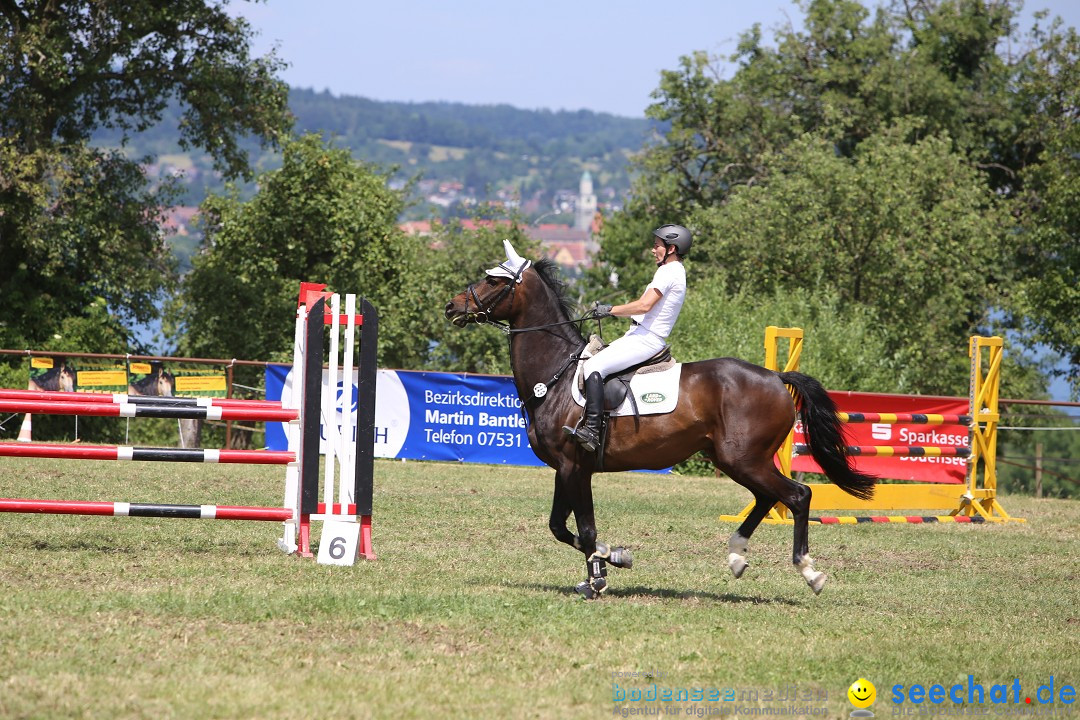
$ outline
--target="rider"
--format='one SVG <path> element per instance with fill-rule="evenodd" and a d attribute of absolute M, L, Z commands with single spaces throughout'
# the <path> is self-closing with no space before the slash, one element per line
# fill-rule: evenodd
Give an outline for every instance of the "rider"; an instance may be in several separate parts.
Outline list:
<path fill-rule="evenodd" d="M 631 317 L 631 326 L 625 334 L 585 361 L 583 372 L 585 379 L 585 407 L 582 421 L 576 429 L 564 425 L 564 431 L 572 436 L 586 451 L 593 452 L 598 448 L 601 418 L 603 411 L 603 379 L 638 363 L 644 362 L 662 350 L 680 312 L 686 293 L 686 277 L 682 259 L 689 252 L 692 242 L 691 232 L 683 226 L 667 224 L 653 231 L 654 241 L 652 251 L 657 267 L 653 279 L 638 300 L 615 306 L 597 303 L 594 309 L 594 317 Z"/>

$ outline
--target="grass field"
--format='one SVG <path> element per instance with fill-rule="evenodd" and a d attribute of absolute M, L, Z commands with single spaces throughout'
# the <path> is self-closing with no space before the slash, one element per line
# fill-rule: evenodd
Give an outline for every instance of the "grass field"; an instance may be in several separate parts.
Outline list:
<path fill-rule="evenodd" d="M 986 687 L 1019 679 L 1025 698 L 1054 677 L 1055 689 L 1080 685 L 1080 580 L 1080 502 L 1004 497 L 1003 505 L 1027 524 L 972 526 L 867 525 L 811 528 L 811 553 L 831 580 L 816 598 L 790 564 L 791 528 L 764 525 L 750 542 L 750 570 L 736 582 L 726 567 L 726 536 L 735 528 L 715 516 L 740 510 L 749 495 L 728 480 L 632 474 L 598 476 L 595 489 L 601 539 L 633 548 L 635 569 L 610 572 L 611 591 L 601 601 L 584 602 L 570 590 L 585 574 L 581 556 L 553 540 L 546 527 L 553 473 L 539 469 L 380 461 L 376 467 L 375 547 L 380 559 L 341 569 L 285 556 L 275 548 L 279 524 L 0 514 L 0 718 L 215 718 L 605 717 L 658 706 L 615 700 L 617 690 L 714 688 L 759 693 L 757 702 L 672 702 L 659 707 L 666 717 L 696 717 L 740 706 L 771 707 L 765 693 L 809 693 L 826 718 L 848 717 L 847 687 L 862 676 L 877 686 L 876 717 L 895 717 L 891 687 L 975 682 Z M 150 502 L 277 505 L 282 484 L 280 468 L 0 459 L 0 496 Z M 653 672 L 651 679 L 612 675 Z M 1074 705 L 1055 717 L 1080 716 Z"/>

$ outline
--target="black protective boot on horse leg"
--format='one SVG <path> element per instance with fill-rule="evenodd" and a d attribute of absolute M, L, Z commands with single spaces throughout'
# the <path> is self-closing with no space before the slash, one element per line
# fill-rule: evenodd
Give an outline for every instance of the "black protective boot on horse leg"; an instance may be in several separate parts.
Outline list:
<path fill-rule="evenodd" d="M 570 435 L 588 452 L 596 452 L 600 443 L 600 428 L 602 420 L 604 397 L 603 380 L 599 372 L 594 372 L 585 381 L 585 405 L 583 417 L 577 428 L 563 427 L 564 432 Z"/>

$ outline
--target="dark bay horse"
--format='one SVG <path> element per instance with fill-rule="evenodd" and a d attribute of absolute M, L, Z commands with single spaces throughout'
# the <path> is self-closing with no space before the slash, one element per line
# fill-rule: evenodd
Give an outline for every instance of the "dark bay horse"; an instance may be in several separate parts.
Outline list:
<path fill-rule="evenodd" d="M 812 456 L 831 480 L 851 495 L 868 500 L 872 495 L 876 478 L 855 471 L 844 451 L 845 442 L 835 405 L 817 380 L 797 372 L 777 373 L 738 359 L 722 358 L 683 364 L 677 408 L 669 414 L 608 418 L 608 441 L 603 450 L 603 472 L 667 468 L 701 451 L 723 472 L 750 491 L 756 500 L 753 510 L 728 541 L 729 566 L 737 579 L 746 568 L 747 541 L 769 510 L 778 500 L 791 510 L 794 520 L 793 563 L 817 595 L 826 581 L 825 574 L 814 569 L 808 549 L 808 523 L 811 489 L 781 474 L 772 459 L 796 420 L 797 402 Z M 517 390 L 529 417 L 528 436 L 535 454 L 556 471 L 549 527 L 555 537 L 586 555 L 587 578 L 576 589 L 591 600 L 606 588 L 606 564 L 627 568 L 633 563 L 629 551 L 597 541 L 591 482 L 598 460 L 562 431 L 564 425 L 574 426 L 583 411 L 570 395 L 576 358 L 586 344 L 575 323 L 555 263 L 547 259 L 532 263 L 519 257 L 507 241 L 507 261 L 451 300 L 445 308 L 445 316 L 459 327 L 471 322 L 508 325 L 511 364 Z M 573 511 L 578 534 L 571 533 L 566 522 Z"/>

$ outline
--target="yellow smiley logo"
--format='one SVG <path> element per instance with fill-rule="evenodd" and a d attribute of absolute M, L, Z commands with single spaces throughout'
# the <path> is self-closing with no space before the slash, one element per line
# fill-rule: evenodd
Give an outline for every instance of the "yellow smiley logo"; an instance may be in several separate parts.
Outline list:
<path fill-rule="evenodd" d="M 849 700 L 855 707 L 863 709 L 867 708 L 875 702 L 876 698 L 876 689 L 874 685 L 864 678 L 860 678 L 848 688 L 848 696 Z"/>

